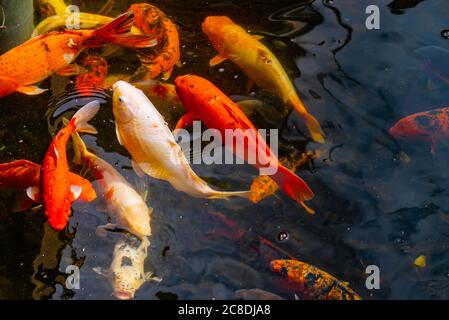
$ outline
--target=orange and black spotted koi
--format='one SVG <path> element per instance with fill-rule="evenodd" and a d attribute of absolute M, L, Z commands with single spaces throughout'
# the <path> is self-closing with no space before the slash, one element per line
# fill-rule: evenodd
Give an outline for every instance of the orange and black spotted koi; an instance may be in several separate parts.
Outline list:
<path fill-rule="evenodd" d="M 407 116 L 399 120 L 389 131 L 390 135 L 399 139 L 408 139 L 418 141 L 422 141 L 430 143 L 431 147 L 431 153 L 435 155 L 437 142 L 449 138 L 449 107 L 441 108 L 417 113 Z"/>
<path fill-rule="evenodd" d="M 318 300 L 361 300 L 362 298 L 353 290 L 349 287 L 347 283 L 341 281 L 324 271 L 306 263 L 296 260 L 273 260 L 270 264 L 271 270 L 284 276 L 293 287 L 298 294 L 307 299 Z"/>
<path fill-rule="evenodd" d="M 175 65 L 179 65 L 180 58 L 179 37 L 176 25 L 160 10 L 156 7 L 146 3 L 132 4 L 129 9 L 134 12 L 135 16 L 134 22 L 134 26 L 141 30 L 144 34 L 153 36 L 158 40 L 158 45 L 150 50 L 144 49 L 139 50 L 139 55 L 142 65 L 136 72 L 134 76 L 135 80 L 147 80 L 162 76 L 163 81 L 169 79 Z"/>

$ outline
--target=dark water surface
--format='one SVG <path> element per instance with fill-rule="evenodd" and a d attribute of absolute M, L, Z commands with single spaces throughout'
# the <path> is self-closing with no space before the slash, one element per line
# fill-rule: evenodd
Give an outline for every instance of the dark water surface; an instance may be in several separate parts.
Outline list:
<path fill-rule="evenodd" d="M 431 45 L 449 50 L 449 40 L 442 38 L 439 32 L 449 28 L 449 4 L 446 0 L 410 1 L 351 0 L 303 1 L 171 1 L 151 2 L 170 16 L 180 29 L 183 68 L 175 68 L 174 76 L 191 72 L 205 76 L 231 95 L 246 95 L 246 76 L 230 62 L 209 69 L 208 62 L 215 52 L 201 31 L 201 23 L 207 15 L 226 15 L 253 32 L 266 35 L 264 40 L 285 66 L 309 109 L 320 121 L 327 136 L 327 144 L 319 145 L 307 141 L 295 125 L 302 127 L 299 118 L 292 113 L 286 121 L 269 118 L 261 112 L 251 117 L 256 126 L 264 128 L 280 127 L 284 150 L 321 150 L 322 157 L 297 172 L 309 183 L 317 196 L 309 203 L 318 213 L 309 215 L 280 192 L 256 205 L 240 199 L 228 201 L 194 199 L 176 191 L 166 182 L 146 179 L 149 192 L 148 204 L 154 208 L 151 245 L 145 268 L 163 278 L 161 284 L 147 283 L 136 293 L 136 299 L 214 299 L 233 298 L 236 289 L 261 288 L 292 300 L 293 294 L 282 287 L 279 277 L 268 270 L 268 259 L 284 257 L 258 241 L 258 236 L 264 237 L 295 257 L 318 267 L 347 282 L 365 299 L 449 299 L 449 172 L 446 159 L 449 154 L 448 146 L 440 146 L 435 157 L 430 154 L 430 147 L 422 143 L 397 142 L 388 135 L 388 130 L 399 118 L 415 112 L 446 106 L 449 100 L 449 84 L 434 74 L 414 52 L 418 49 Z M 108 281 L 95 273 L 92 268 L 109 266 L 117 233 L 102 239 L 95 234 L 96 226 L 108 222 L 107 213 L 97 210 L 96 202 L 86 205 L 75 204 L 68 230 L 57 234 L 48 227 L 42 212 L 12 213 L 16 193 L 2 190 L 0 197 L 0 298 L 51 299 L 111 299 L 111 289 Z M 16 94 L 0 99 L 0 163 L 24 158 L 40 163 L 62 116 L 53 119 L 54 109 L 47 110 L 52 93 L 34 97 Z M 111 106 L 108 101 L 93 122 L 99 132 L 98 137 L 84 135 L 86 143 L 117 168 L 133 183 L 139 181 L 132 170 L 127 152 L 119 146 L 115 136 Z M 257 171 L 249 166 L 197 166 L 193 169 L 217 187 L 234 190 L 247 188 Z M 111 74 L 137 69 L 139 63 L 132 52 L 127 51 L 109 61 Z M 81 269 L 81 290 L 64 290 L 66 266 L 76 263 Z M 367 31 L 365 9 L 370 3 L 380 6 L 380 30 Z M 379 265 L 381 276 L 381 290 L 370 290 L 365 287 L 367 265 Z M 276 99 L 256 89 L 256 95 L 266 102 L 268 110 L 279 110 L 283 105 Z M 427 268 L 416 269 L 412 261 L 423 253 L 427 258 Z M 124 11 L 134 1 L 117 1 L 112 16 Z M 448 61 L 436 54 L 432 63 L 443 70 Z M 225 227 L 221 214 L 235 222 L 241 230 Z M 82 11 L 96 12 L 105 1 L 98 1 Z M 279 243 L 276 239 L 281 231 L 289 232 L 289 240 Z"/>

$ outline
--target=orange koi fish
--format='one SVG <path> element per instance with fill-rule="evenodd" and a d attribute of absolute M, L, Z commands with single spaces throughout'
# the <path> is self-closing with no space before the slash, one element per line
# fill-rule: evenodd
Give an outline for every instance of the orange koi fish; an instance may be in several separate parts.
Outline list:
<path fill-rule="evenodd" d="M 80 61 L 80 65 L 84 67 L 88 68 L 89 72 L 78 75 L 76 79 L 76 89 L 81 96 L 93 96 L 94 94 L 92 91 L 96 89 L 103 89 L 104 84 L 108 71 L 108 63 L 105 58 L 99 56 L 91 55 L 87 55 Z"/>
<path fill-rule="evenodd" d="M 449 136 L 449 107 L 437 109 L 417 113 L 407 116 L 401 119 L 391 128 L 389 130 L 390 135 L 398 139 L 408 139 L 427 142 L 430 143 L 432 155 L 436 153 L 436 148 L 438 141 L 446 140 Z"/>
<path fill-rule="evenodd" d="M 50 32 L 30 40 L 0 56 L 0 97 L 6 96 L 16 91 L 31 95 L 35 95 L 47 91 L 34 85 L 56 73 L 65 76 L 83 73 L 85 69 L 73 63 L 78 55 L 86 48 L 99 47 L 109 42 L 114 44 L 136 48 L 152 47 L 158 42 L 151 36 L 131 35 L 130 31 L 133 21 L 133 12 L 127 12 L 106 25 L 94 30 L 70 30 L 59 32 Z"/>
<path fill-rule="evenodd" d="M 180 56 L 179 37 L 177 29 L 175 25 L 163 12 L 156 7 L 146 3 L 132 4 L 129 9 L 135 13 L 134 26 L 143 31 L 144 35 L 154 35 L 158 41 L 158 46 L 149 50 L 140 50 L 139 55 L 142 65 L 136 72 L 134 77 L 143 80 L 153 79 L 162 74 L 162 80 L 168 80 L 176 63 L 179 67 Z"/>
<path fill-rule="evenodd" d="M 348 284 L 337 279 L 326 272 L 303 262 L 296 260 L 275 260 L 271 262 L 270 267 L 273 272 L 279 273 L 286 277 L 290 283 L 294 285 L 294 289 L 299 291 L 299 293 L 308 299 L 321 300 L 361 300 L 361 297 L 353 290 L 349 288 Z"/>
<path fill-rule="evenodd" d="M 219 54 L 210 60 L 210 65 L 214 66 L 228 59 L 237 65 L 257 86 L 271 91 L 281 97 L 283 101 L 295 109 L 304 121 L 314 141 L 324 144 L 324 134 L 319 123 L 307 110 L 296 91 L 286 72 L 277 58 L 270 50 L 259 41 L 261 37 L 248 34 L 244 29 L 236 24 L 230 18 L 223 16 L 208 16 L 202 24 L 202 29 L 209 39 L 215 49 Z"/>
<path fill-rule="evenodd" d="M 11 162 L 0 164 L 0 189 L 3 188 L 25 190 L 31 187 L 39 187 L 41 184 L 41 166 L 28 160 L 16 160 Z M 70 184 L 80 186 L 82 190 L 79 199 L 88 202 L 93 201 L 96 197 L 96 193 L 89 181 L 74 173 L 69 172 L 69 178 Z"/>
<path fill-rule="evenodd" d="M 279 188 L 278 184 L 269 176 L 263 175 L 255 178 L 251 185 L 251 195 L 250 199 L 253 203 L 257 203 L 266 198 L 274 194 Z M 296 159 L 292 159 L 288 157 L 284 157 L 280 159 L 280 162 L 289 169 L 295 172 L 297 169 L 299 167 L 308 161 L 312 159 L 317 157 L 317 154 L 313 152 L 308 152 L 301 155 L 301 157 Z"/>
<path fill-rule="evenodd" d="M 71 204 L 74 200 L 78 198 L 82 191 L 81 186 L 71 185 L 69 178 L 69 169 L 66 156 L 66 144 L 71 134 L 75 131 L 96 134 L 95 128 L 86 123 L 95 116 L 99 109 L 99 101 L 94 101 L 89 103 L 75 113 L 68 125 L 59 131 L 51 143 L 45 155 L 42 166 L 42 193 L 42 200 L 49 223 L 56 231 L 60 231 L 66 226 L 70 212 Z M 40 192 L 36 189 L 34 193 Z"/>
<path fill-rule="evenodd" d="M 314 212 L 305 206 L 304 201 L 312 199 L 314 195 L 312 191 L 304 181 L 280 163 L 278 159 L 267 146 L 265 141 L 251 122 L 236 104 L 213 84 L 207 80 L 198 76 L 191 75 L 181 76 L 176 78 L 175 83 L 176 90 L 179 98 L 186 109 L 187 113 L 179 121 L 176 128 L 183 128 L 191 124 L 195 120 L 200 120 L 209 128 L 218 129 L 224 138 L 226 129 L 232 129 L 236 135 L 246 140 L 245 147 L 245 160 L 248 160 L 248 150 L 257 150 L 256 167 L 261 168 L 266 164 L 273 168 L 277 168 L 276 173 L 271 176 L 286 194 L 307 209 L 310 214 Z M 235 153 L 235 142 L 233 146 L 225 145 Z M 252 134 L 247 134 L 249 129 Z"/>

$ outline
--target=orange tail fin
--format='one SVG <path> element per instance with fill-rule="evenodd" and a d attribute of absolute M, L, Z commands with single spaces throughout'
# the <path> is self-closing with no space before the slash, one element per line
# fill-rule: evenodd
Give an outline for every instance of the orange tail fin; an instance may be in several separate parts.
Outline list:
<path fill-rule="evenodd" d="M 92 37 L 85 42 L 85 45 L 89 47 L 100 47 L 106 43 L 111 43 L 123 46 L 135 48 L 146 48 L 155 46 L 157 43 L 153 36 L 139 35 L 132 35 L 130 32 L 133 25 L 134 15 L 132 10 L 121 15 L 109 23 L 93 31 Z"/>
<path fill-rule="evenodd" d="M 296 201 L 302 206 L 303 206 L 308 213 L 313 214 L 314 212 L 313 210 L 307 207 L 304 203 L 304 201 L 311 200 L 314 196 L 313 192 L 306 183 L 306 182 L 296 175 L 286 167 L 279 165 L 277 172 L 271 177 L 280 187 L 287 195 Z"/>

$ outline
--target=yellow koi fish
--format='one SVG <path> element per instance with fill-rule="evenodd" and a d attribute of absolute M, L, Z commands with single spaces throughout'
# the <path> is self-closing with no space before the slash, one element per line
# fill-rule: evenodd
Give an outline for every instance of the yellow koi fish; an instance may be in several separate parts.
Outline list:
<path fill-rule="evenodd" d="M 270 50 L 259 41 L 262 37 L 249 35 L 245 30 L 236 24 L 230 18 L 223 16 L 208 16 L 202 24 L 202 29 L 209 39 L 215 49 L 219 54 L 210 60 L 210 66 L 214 66 L 228 59 L 235 63 L 250 79 L 254 83 L 261 88 L 269 90 L 275 93 L 282 98 L 282 100 L 297 111 L 304 121 L 314 141 L 324 144 L 324 134 L 319 123 L 307 110 L 296 91 L 286 72 L 279 61 Z"/>
<path fill-rule="evenodd" d="M 107 210 L 113 214 L 116 220 L 116 224 L 110 224 L 100 227 L 100 229 L 106 229 L 118 227 L 125 229 L 141 239 L 151 235 L 151 220 L 152 208 L 148 208 L 144 200 L 126 180 L 123 176 L 108 163 L 87 150 L 86 146 L 77 132 L 72 135 L 73 144 L 75 151 L 75 157 L 74 162 L 80 164 L 82 161 L 87 164 L 90 170 L 98 182 L 98 193 L 103 196 L 107 204 Z"/>
<path fill-rule="evenodd" d="M 150 244 L 148 238 L 144 237 L 139 243 L 137 239 L 127 237 L 119 239 L 114 248 L 113 259 L 109 269 L 105 269 L 98 267 L 94 268 L 95 272 L 107 278 L 111 284 L 113 289 L 113 294 L 117 299 L 124 300 L 133 299 L 136 292 L 145 282 L 150 281 L 160 282 L 162 280 L 153 276 L 152 272 L 145 272 L 144 266 L 148 253 L 148 248 Z"/>
<path fill-rule="evenodd" d="M 225 192 L 214 190 L 192 170 L 181 148 L 177 143 L 173 135 L 162 116 L 143 92 L 126 82 L 119 81 L 113 85 L 113 111 L 115 119 L 117 137 L 120 144 L 124 146 L 132 156 L 132 165 L 137 175 L 141 177 L 145 174 L 157 179 L 168 181 L 176 190 L 184 192 L 193 197 L 214 199 L 219 198 L 227 198 L 231 196 L 237 196 L 246 198 L 250 197 L 250 192 Z"/>

